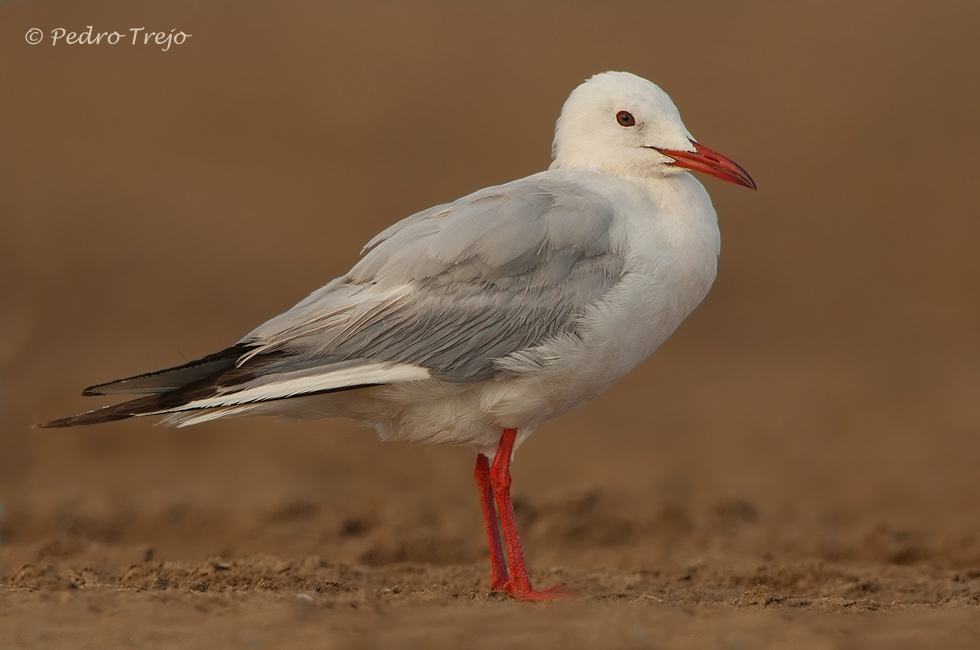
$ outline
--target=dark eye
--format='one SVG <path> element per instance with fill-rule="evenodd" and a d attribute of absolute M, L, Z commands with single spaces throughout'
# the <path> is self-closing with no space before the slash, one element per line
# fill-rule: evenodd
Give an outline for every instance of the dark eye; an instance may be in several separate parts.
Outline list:
<path fill-rule="evenodd" d="M 631 127 L 635 125 L 635 120 L 632 114 L 626 111 L 620 111 L 616 114 L 616 118 L 619 124 L 624 127 Z"/>

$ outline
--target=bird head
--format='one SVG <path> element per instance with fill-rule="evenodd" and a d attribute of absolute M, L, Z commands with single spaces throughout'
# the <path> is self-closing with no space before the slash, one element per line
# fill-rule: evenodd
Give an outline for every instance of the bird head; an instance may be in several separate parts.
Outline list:
<path fill-rule="evenodd" d="M 755 190 L 755 183 L 744 169 L 729 159 L 697 143 L 685 127 L 675 106 L 667 94 L 654 84 L 633 74 L 622 72 L 607 72 L 594 76 L 576 88 L 565 103 L 557 124 L 553 150 L 554 161 L 551 168 L 595 169 L 627 176 L 662 178 L 688 170 L 699 171 Z"/>

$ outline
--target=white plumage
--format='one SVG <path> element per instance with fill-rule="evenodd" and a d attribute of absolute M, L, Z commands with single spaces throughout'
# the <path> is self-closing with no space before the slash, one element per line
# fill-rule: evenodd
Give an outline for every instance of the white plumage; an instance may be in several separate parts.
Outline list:
<path fill-rule="evenodd" d="M 573 91 L 558 120 L 550 169 L 504 185 L 488 188 L 401 220 L 371 240 L 361 261 L 346 275 L 331 282 L 288 311 L 257 328 L 231 348 L 180 367 L 88 388 L 86 394 L 135 393 L 145 396 L 43 426 L 70 426 L 147 415 L 166 415 L 165 423 L 182 426 L 230 416 L 273 415 L 292 420 L 342 416 L 374 426 L 383 439 L 466 444 L 496 461 L 492 496 L 485 460 L 477 464 L 494 561 L 493 585 L 520 597 L 544 596 L 521 578 L 523 559 L 509 582 L 494 535 L 497 514 L 486 503 L 509 506 L 509 492 L 498 491 L 512 452 L 540 423 L 595 398 L 653 352 L 703 299 L 715 277 L 720 241 L 715 211 L 703 186 L 685 170 L 697 170 L 754 189 L 754 183 L 739 166 L 694 141 L 669 98 L 657 86 L 629 73 L 598 74 Z M 502 506 L 499 513 L 507 534 L 509 520 Z"/>
<path fill-rule="evenodd" d="M 493 455 L 502 429 L 517 429 L 519 445 L 538 424 L 594 398 L 654 351 L 704 297 L 714 278 L 720 242 L 716 216 L 707 194 L 676 154 L 698 155 L 671 99 L 654 84 L 628 73 L 603 73 L 582 84 L 569 97 L 558 121 L 550 170 L 482 191 L 403 219 L 366 245 L 367 255 L 345 276 L 333 281 L 290 310 L 253 330 L 221 364 L 194 372 L 194 363 L 175 369 L 187 375 L 174 383 L 173 369 L 91 388 L 88 393 L 161 393 L 170 396 L 155 408 L 144 397 L 130 415 L 167 415 L 166 424 L 184 426 L 220 417 L 265 414 L 293 420 L 335 416 L 350 417 L 377 428 L 383 439 L 471 444 L 482 453 Z M 744 184 L 748 176 L 728 160 L 727 179 Z M 124 415 L 117 406 L 77 417 Z M 625 110 L 634 123 L 625 127 L 617 117 Z M 205 386 L 190 392 L 184 387 L 204 379 Z M 183 389 L 187 400 L 172 399 Z"/>

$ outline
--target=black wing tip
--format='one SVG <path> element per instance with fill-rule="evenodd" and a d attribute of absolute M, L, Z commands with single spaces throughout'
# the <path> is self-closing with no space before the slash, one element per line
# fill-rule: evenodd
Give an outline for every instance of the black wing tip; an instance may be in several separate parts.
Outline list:
<path fill-rule="evenodd" d="M 98 384 L 87 387 L 80 392 L 86 397 L 107 395 L 122 392 L 129 392 L 134 393 L 147 392 L 158 393 L 174 391 L 181 387 L 180 385 L 157 390 L 135 390 L 131 391 L 119 390 L 107 391 L 106 388 L 118 387 L 129 382 L 150 378 L 219 361 L 229 361 L 228 366 L 233 366 L 235 361 L 251 348 L 250 344 L 241 343 L 236 344 L 204 357 L 190 361 L 180 365 Z"/>
<path fill-rule="evenodd" d="M 34 426 L 41 429 L 62 428 L 83 425 L 97 424 L 130 418 L 151 413 L 155 410 L 156 396 L 152 396 L 148 398 L 141 398 L 102 408 L 72 416 L 55 420 Z"/>
<path fill-rule="evenodd" d="M 133 417 L 137 414 L 131 413 L 121 413 L 117 412 L 107 413 L 102 413 L 98 411 L 91 412 L 59 419 L 36 425 L 32 428 L 43 429 L 66 428 L 76 426 L 104 423 Z"/>
<path fill-rule="evenodd" d="M 50 421 L 45 423 L 33 425 L 31 428 L 38 429 L 66 428 L 74 425 L 74 416 Z"/>

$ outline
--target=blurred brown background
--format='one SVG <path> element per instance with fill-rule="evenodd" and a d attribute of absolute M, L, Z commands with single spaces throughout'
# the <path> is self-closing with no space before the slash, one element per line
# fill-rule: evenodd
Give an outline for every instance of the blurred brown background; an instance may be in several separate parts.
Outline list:
<path fill-rule="evenodd" d="M 980 565 L 980 339 L 978 186 L 980 5 L 974 2 L 449 3 L 79 3 L 9 0 L 0 4 L 3 103 L 0 144 L 0 582 L 14 583 L 21 566 L 42 564 L 50 544 L 73 549 L 55 557 L 150 545 L 159 558 L 324 555 L 339 563 L 472 563 L 482 578 L 485 544 L 468 449 L 384 445 L 344 420 L 282 426 L 263 419 L 219 422 L 175 432 L 139 419 L 85 429 L 38 431 L 30 425 L 104 404 L 78 395 L 83 386 L 176 364 L 224 347 L 354 264 L 360 247 L 382 228 L 420 209 L 546 168 L 554 123 L 569 91 L 593 73 L 616 68 L 650 78 L 671 95 L 698 140 L 737 161 L 757 179 L 758 193 L 702 177 L 719 211 L 723 240 L 719 279 L 706 301 L 655 356 L 592 405 L 542 426 L 518 454 L 514 488 L 524 501 L 531 566 L 594 570 L 673 566 L 714 557 L 950 569 Z M 118 45 L 51 45 L 51 29 L 83 29 L 125 33 Z M 193 34 L 182 46 L 130 45 L 131 27 Z M 753 529 L 712 529 L 713 518 L 732 511 Z M 33 26 L 45 31 L 43 43 L 29 46 L 24 35 Z"/>

